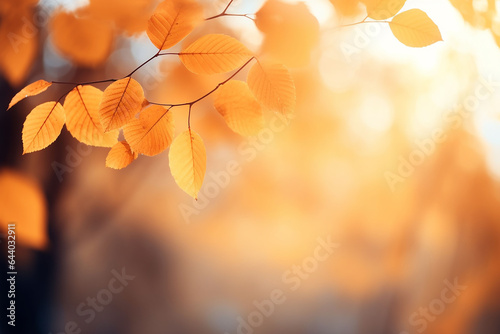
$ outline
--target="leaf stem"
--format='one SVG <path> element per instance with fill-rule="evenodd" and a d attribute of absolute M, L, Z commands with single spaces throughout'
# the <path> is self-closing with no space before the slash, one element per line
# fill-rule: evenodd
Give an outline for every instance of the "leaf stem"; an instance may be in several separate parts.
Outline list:
<path fill-rule="evenodd" d="M 235 0 L 230 0 L 228 4 L 223 11 L 219 14 L 205 19 L 205 21 L 207 21 L 222 17 L 226 16 L 233 17 L 244 17 L 249 19 L 253 21 L 255 21 L 255 18 L 251 16 L 256 15 L 254 14 L 237 14 L 227 13 L 228 10 L 234 1 Z"/>
<path fill-rule="evenodd" d="M 225 84 L 231 80 L 243 70 L 252 60 L 256 59 L 255 57 L 251 57 L 248 61 L 244 63 L 241 67 L 225 80 L 221 82 L 214 88 L 210 91 L 202 96 L 192 101 L 184 103 L 174 104 L 170 104 L 158 103 L 149 101 L 150 104 L 170 107 L 171 108 L 185 106 L 189 106 L 188 119 L 188 128 L 191 129 L 191 115 L 192 107 L 197 103 L 203 100 L 218 90 L 221 86 Z"/>

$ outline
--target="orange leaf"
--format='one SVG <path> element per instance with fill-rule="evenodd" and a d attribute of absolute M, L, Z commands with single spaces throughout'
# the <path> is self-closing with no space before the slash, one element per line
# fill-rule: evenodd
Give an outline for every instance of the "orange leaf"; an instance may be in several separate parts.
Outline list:
<path fill-rule="evenodd" d="M 16 171 L 8 169 L 2 169 L 0 172 L 0 203 L 0 229 L 5 233 L 7 229 L 7 224 L 15 223 L 16 241 L 20 243 L 36 249 L 45 249 L 48 243 L 47 232 L 47 205 L 45 197 L 39 185 L 31 179 Z"/>
<path fill-rule="evenodd" d="M 99 118 L 99 105 L 103 97 L 103 93 L 100 89 L 87 85 L 85 86 L 78 86 L 68 94 L 64 103 L 64 107 L 67 119 L 66 126 L 70 133 L 79 141 L 88 145 L 107 147 L 111 147 L 118 142 L 119 129 L 105 133 Z"/>
<path fill-rule="evenodd" d="M 289 71 L 285 66 L 277 64 L 276 65 L 262 64 L 258 62 L 250 70 L 248 74 L 248 84 L 251 90 L 259 102 L 266 108 L 272 111 L 280 112 L 284 115 L 288 115 L 294 112 L 296 104 L 296 97 L 294 81 Z"/>
<path fill-rule="evenodd" d="M 124 125 L 138 113 L 141 109 L 142 104 L 144 100 L 144 93 L 140 84 L 135 80 L 129 77 L 116 81 L 106 88 L 99 109 L 100 118 L 105 132 L 117 129 Z"/>
<path fill-rule="evenodd" d="M 30 84 L 24 88 L 13 97 L 11 101 L 7 110 L 9 110 L 9 109 L 20 101 L 27 97 L 37 95 L 47 90 L 47 89 L 53 84 L 44 80 L 39 80 Z"/>
<path fill-rule="evenodd" d="M 182 189 L 191 196 L 196 199 L 198 193 L 201 188 L 206 170 L 206 150 L 202 139 L 197 133 L 189 129 L 177 137 L 176 137 L 171 146 L 169 154 L 169 165 L 174 179 L 181 189 Z"/>
<path fill-rule="evenodd" d="M 63 127 L 65 120 L 64 108 L 60 103 L 51 101 L 42 104 L 34 108 L 27 117 L 24 123 L 22 133 L 22 138 L 24 150 L 23 154 L 40 150 L 45 148 L 55 141 L 59 135 Z"/>
<path fill-rule="evenodd" d="M 153 156 L 159 154 L 170 146 L 174 133 L 174 126 L 172 113 L 163 106 L 153 105 L 141 112 L 139 119 L 134 119 L 127 124 L 124 128 L 124 134 L 125 138 L 133 150 L 135 152 L 149 156 Z"/>
<path fill-rule="evenodd" d="M 241 42 L 232 37 L 220 34 L 210 34 L 202 37 L 183 50 L 179 55 L 181 60 L 188 70 L 196 74 L 213 74 L 229 72 L 242 66 L 247 61 L 253 57 L 252 52 L 247 49 Z"/>
<path fill-rule="evenodd" d="M 109 22 L 103 21 L 88 17 L 77 17 L 74 13 L 60 12 L 54 15 L 51 22 L 51 27 L 54 45 L 67 57 L 76 64 L 89 67 L 96 67 L 105 62 L 111 51 L 114 38 L 114 34 L 113 29 Z"/>
<path fill-rule="evenodd" d="M 138 154 L 133 152 L 132 151 L 129 145 L 126 141 L 120 141 L 112 147 L 107 156 L 106 161 L 106 167 L 117 169 L 122 169 L 126 167 L 132 163 L 138 156 Z"/>
<path fill-rule="evenodd" d="M 175 45 L 193 31 L 197 24 L 203 21 L 203 8 L 197 2 L 190 0 L 167 0 L 160 4 L 153 15 L 148 22 L 147 34 L 154 45 L 161 50 L 167 49 Z"/>
<path fill-rule="evenodd" d="M 224 118 L 227 124 L 231 130 L 244 136 L 249 136 L 257 134 L 263 127 L 264 121 L 261 107 L 245 82 L 233 80 L 225 84 L 217 91 L 214 104 L 216 109 Z"/>
<path fill-rule="evenodd" d="M 17 87 L 24 83 L 32 68 L 33 63 L 37 56 L 39 48 L 39 34 L 37 30 L 34 31 L 27 27 L 34 26 L 33 20 L 34 16 L 33 7 L 28 7 L 22 8 L 18 1 L 13 8 L 8 11 L 8 15 L 2 15 L 1 21 L 0 38 L 0 45 L 2 45 L 0 52 L 0 69 L 11 86 Z"/>

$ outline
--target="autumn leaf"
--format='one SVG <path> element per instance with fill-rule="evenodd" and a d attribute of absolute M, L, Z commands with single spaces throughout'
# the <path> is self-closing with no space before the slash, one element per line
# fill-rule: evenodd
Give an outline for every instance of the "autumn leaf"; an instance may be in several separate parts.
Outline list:
<path fill-rule="evenodd" d="M 138 156 L 138 154 L 132 151 L 130 145 L 125 141 L 120 141 L 113 146 L 109 152 L 106 159 L 106 167 L 117 169 L 122 169 L 126 167 L 132 163 Z"/>
<path fill-rule="evenodd" d="M 127 124 L 124 128 L 124 136 L 134 152 L 149 156 L 153 156 L 159 154 L 169 147 L 172 142 L 174 131 L 174 125 L 172 113 L 165 107 L 156 105 L 152 105 L 141 112 L 139 119 L 134 119 Z"/>
<path fill-rule="evenodd" d="M 51 22 L 52 39 L 54 44 L 61 53 L 78 65 L 89 67 L 96 67 L 104 62 L 111 52 L 114 39 L 114 33 L 113 28 L 109 22 L 85 16 L 78 16 L 74 13 L 60 12 L 54 15 Z"/>
<path fill-rule="evenodd" d="M 294 81 L 289 71 L 285 66 L 278 64 L 267 64 L 258 62 L 249 70 L 247 81 L 251 90 L 259 102 L 267 109 L 278 112 L 284 115 L 289 115 L 294 113 L 296 104 L 296 97 Z"/>
<path fill-rule="evenodd" d="M 206 150 L 202 139 L 197 133 L 191 130 L 187 130 L 173 140 L 169 153 L 169 163 L 172 174 L 178 186 L 191 196 L 196 199 L 198 193 L 201 188 L 206 170 Z"/>
<path fill-rule="evenodd" d="M 119 131 L 115 130 L 105 133 L 99 118 L 99 105 L 103 96 L 103 92 L 99 89 L 89 85 L 84 86 L 78 86 L 68 94 L 64 103 L 64 109 L 66 113 L 66 126 L 70 133 L 79 141 L 88 145 L 106 147 L 111 147 L 117 143 Z"/>
<path fill-rule="evenodd" d="M 30 84 L 24 88 L 14 96 L 9 104 L 8 110 L 20 101 L 30 96 L 34 96 L 39 94 L 47 90 L 47 89 L 53 84 L 44 80 L 39 80 Z"/>
<path fill-rule="evenodd" d="M 51 101 L 39 105 L 33 109 L 27 117 L 24 123 L 22 133 L 23 149 L 24 147 L 23 154 L 24 154 L 44 149 L 56 140 L 64 126 L 65 118 L 64 108 L 60 103 Z"/>
<path fill-rule="evenodd" d="M 411 9 L 395 16 L 389 24 L 394 36 L 402 43 L 411 47 L 424 47 L 443 40 L 439 29 L 434 22 L 430 19 L 426 13 L 418 9 Z"/>
<path fill-rule="evenodd" d="M 117 129 L 124 125 L 138 113 L 141 109 L 142 104 L 144 100 L 144 93 L 140 84 L 135 80 L 130 77 L 126 77 L 113 83 L 105 89 L 102 100 L 99 107 L 99 111 L 101 122 L 105 132 Z"/>
<path fill-rule="evenodd" d="M 232 80 L 222 86 L 216 94 L 214 104 L 215 108 L 223 117 L 230 129 L 239 134 L 246 136 L 256 135 L 264 126 L 264 121 L 261 107 L 245 82 L 241 81 Z"/>
<path fill-rule="evenodd" d="M 30 178 L 16 171 L 8 169 L 2 169 L 0 172 L 0 204 L 0 230 L 5 233 L 7 229 L 7 224 L 15 224 L 16 234 L 16 241 L 29 247 L 41 250 L 45 249 L 48 243 L 47 230 L 47 205 L 46 200 L 40 185 Z"/>
<path fill-rule="evenodd" d="M 365 0 L 365 5 L 366 3 L 368 17 L 369 17 L 375 20 L 385 20 L 397 14 L 402 8 L 407 0 Z"/>
<path fill-rule="evenodd" d="M 241 42 L 232 37 L 220 34 L 210 34 L 202 37 L 183 50 L 179 55 L 181 60 L 188 70 L 196 74 L 213 74 L 229 72 L 242 66 L 247 61 L 253 57 L 252 52 L 247 49 Z"/>
<path fill-rule="evenodd" d="M 261 52 L 278 62 L 291 67 L 303 67 L 310 63 L 311 56 L 311 51 L 315 48 L 319 41 L 320 31 L 320 26 L 318 20 L 310 11 L 309 7 L 305 1 L 294 1 L 292 4 L 290 1 L 268 0 L 264 4 L 256 14 L 255 26 L 264 33 L 264 39 L 261 48 Z M 349 1 L 341 0 L 343 2 L 354 2 L 351 0 Z"/>
<path fill-rule="evenodd" d="M 32 7 L 23 7 L 19 2 L 15 2 L 14 7 L 8 10 L 8 15 L 2 15 L 0 22 L 0 44 L 2 47 L 0 50 L 0 69 L 6 79 L 12 87 L 17 87 L 23 84 L 29 74 L 38 53 L 39 45 L 39 32 L 30 30 L 27 34 L 27 27 L 34 27 L 34 19 L 36 16 Z"/>
<path fill-rule="evenodd" d="M 188 0 L 167 0 L 160 4 L 153 15 L 148 22 L 147 34 L 154 45 L 161 50 L 168 49 L 176 44 L 193 31 L 197 24 L 203 21 L 203 8 L 196 1 Z"/>

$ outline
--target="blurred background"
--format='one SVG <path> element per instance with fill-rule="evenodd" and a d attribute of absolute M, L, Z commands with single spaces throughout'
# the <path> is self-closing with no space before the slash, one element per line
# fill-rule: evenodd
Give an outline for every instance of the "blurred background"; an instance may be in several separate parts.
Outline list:
<path fill-rule="evenodd" d="M 258 14 L 256 22 L 242 17 L 225 17 L 203 23 L 173 51 L 207 33 L 224 33 L 236 37 L 256 53 L 287 65 L 292 71 L 297 89 L 297 116 L 288 123 L 268 113 L 266 131 L 251 139 L 231 133 L 209 99 L 194 108 L 192 126 L 204 138 L 208 156 L 207 175 L 197 203 L 176 186 L 169 170 L 167 152 L 153 158 L 141 157 L 121 172 L 105 168 L 106 149 L 80 145 L 65 129 L 56 142 L 43 151 L 22 155 L 21 127 L 27 114 L 36 104 L 59 98 L 68 88 L 55 85 L 42 95 L 25 100 L 6 112 L 9 101 L 22 87 L 38 79 L 80 82 L 124 76 L 156 52 L 144 31 L 157 0 L 1 0 L 0 5 L 0 209 L 2 259 L 1 308 L 6 313 L 7 223 L 16 222 L 16 327 L 10 326 L 2 313 L 1 333 L 222 333 L 356 334 L 421 333 L 500 333 L 500 65 L 500 19 L 495 0 L 408 0 L 403 9 L 422 8 L 440 28 L 444 41 L 419 50 L 399 44 L 385 23 L 339 27 L 365 19 L 365 2 L 356 0 L 264 1 L 235 1 L 228 13 Z M 200 76 L 189 73 L 175 57 L 155 59 L 134 76 L 143 86 L 148 100 L 167 103 L 186 102 L 209 91 L 228 75 Z M 267 316 L 257 307 L 278 289 L 286 299 Z M 311 261 L 322 243 L 318 238 L 340 244 L 326 259 Z M 120 292 L 109 294 L 111 280 L 124 271 L 132 277 Z M 201 1 L 207 17 L 221 13 L 228 1 Z M 177 134 L 186 129 L 187 109 L 174 110 Z M 88 298 L 98 298 L 92 317 Z M 239 166 L 235 172 L 228 166 L 231 161 Z M 301 286 L 292 290 L 291 277 Z M 245 80 L 246 70 L 236 77 Z"/>

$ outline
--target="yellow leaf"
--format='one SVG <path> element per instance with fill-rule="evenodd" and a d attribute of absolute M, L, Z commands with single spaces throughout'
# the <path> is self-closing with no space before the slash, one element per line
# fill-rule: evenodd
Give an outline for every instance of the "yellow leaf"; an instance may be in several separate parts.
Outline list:
<path fill-rule="evenodd" d="M 105 132 L 117 129 L 124 125 L 138 113 L 141 109 L 142 104 L 144 100 L 144 93 L 140 84 L 135 80 L 130 77 L 126 77 L 113 83 L 105 89 L 102 100 L 99 107 L 100 120 Z"/>
<path fill-rule="evenodd" d="M 122 169 L 126 167 L 132 163 L 138 156 L 138 154 L 132 151 L 129 145 L 126 141 L 120 141 L 112 147 L 107 156 L 106 161 L 106 167 L 117 169 Z"/>
<path fill-rule="evenodd" d="M 249 70 L 247 81 L 251 90 L 257 99 L 266 109 L 278 112 L 284 115 L 292 114 L 295 110 L 296 102 L 296 97 L 294 81 L 289 71 L 285 66 L 278 64 L 271 65 L 258 62 Z"/>
<path fill-rule="evenodd" d="M 254 56 L 241 42 L 229 36 L 220 34 L 210 34 L 202 37 L 190 45 L 179 54 L 181 60 L 188 70 L 196 74 L 213 74 L 229 72 L 238 68 Z"/>
<path fill-rule="evenodd" d="M 201 188 L 206 170 L 206 150 L 202 139 L 197 133 L 191 130 L 187 130 L 177 137 L 176 137 L 171 146 L 169 154 L 169 163 L 172 174 L 178 186 L 191 196 L 196 199 L 198 193 Z"/>
<path fill-rule="evenodd" d="M 418 9 L 412 9 L 397 15 L 389 24 L 392 31 L 396 38 L 402 43 L 411 47 L 424 47 L 443 40 L 439 29 L 433 21 L 428 17 L 426 13 Z"/>
<path fill-rule="evenodd" d="M 0 203 L 0 230 L 6 234 L 7 224 L 15 223 L 16 241 L 20 243 L 36 249 L 45 249 L 48 243 L 47 232 L 47 205 L 45 197 L 39 185 L 31 179 L 16 171 L 8 169 L 2 169 L 0 172 Z"/>
<path fill-rule="evenodd" d="M 203 21 L 203 8 L 196 1 L 190 0 L 167 0 L 159 5 L 152 17 L 148 20 L 147 34 L 154 45 L 161 50 L 168 49 L 176 44 L 193 31 L 197 24 Z"/>
<path fill-rule="evenodd" d="M 118 142 L 119 129 L 105 133 L 99 118 L 99 105 L 103 96 L 103 92 L 99 89 L 89 85 L 84 86 L 78 86 L 68 94 L 64 103 L 64 107 L 66 114 L 66 126 L 70 133 L 79 141 L 88 145 L 106 147 L 111 147 Z"/>
<path fill-rule="evenodd" d="M 364 0 L 367 8 L 367 15 L 371 18 L 375 20 L 385 20 L 397 14 L 402 8 L 407 0 Z"/>
<path fill-rule="evenodd" d="M 134 119 L 127 124 L 124 128 L 124 134 L 125 138 L 133 150 L 135 152 L 149 156 L 153 156 L 159 154 L 169 147 L 172 141 L 174 133 L 174 125 L 172 113 L 163 106 L 153 105 L 141 112 L 139 119 Z"/>
<path fill-rule="evenodd" d="M 47 89 L 53 84 L 44 80 L 39 80 L 30 84 L 24 88 L 14 96 L 9 104 L 8 110 L 20 101 L 27 97 L 37 95 L 47 90 Z"/>
<path fill-rule="evenodd" d="M 256 135 L 264 126 L 264 121 L 261 107 L 245 82 L 241 81 L 232 80 L 222 86 L 216 93 L 214 104 L 216 109 L 224 118 L 230 129 L 239 134 L 246 136 Z"/>
<path fill-rule="evenodd" d="M 65 119 L 65 115 L 63 106 L 60 103 L 51 101 L 42 104 L 34 108 L 27 117 L 24 123 L 22 133 L 23 149 L 23 154 L 40 150 L 45 148 L 55 141 L 59 135 L 64 125 Z"/>

